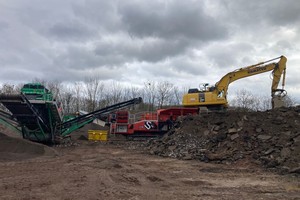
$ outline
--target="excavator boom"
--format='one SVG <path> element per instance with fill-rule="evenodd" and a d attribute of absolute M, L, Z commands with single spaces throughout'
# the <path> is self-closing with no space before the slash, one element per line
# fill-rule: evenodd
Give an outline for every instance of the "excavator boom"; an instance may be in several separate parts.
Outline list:
<path fill-rule="evenodd" d="M 183 96 L 183 105 L 189 107 L 196 107 L 194 106 L 202 107 L 206 107 L 210 109 L 222 109 L 228 107 L 227 97 L 227 93 L 229 84 L 237 80 L 248 77 L 267 72 L 272 71 L 273 80 L 271 89 L 272 103 L 272 107 L 279 107 L 279 104 L 282 99 L 282 94 L 285 94 L 284 86 L 285 84 L 285 78 L 286 64 L 287 60 L 285 56 L 281 56 L 276 58 L 250 66 L 238 69 L 228 73 L 219 80 L 215 85 L 211 87 L 207 87 L 203 90 L 194 89 L 190 89 L 188 93 Z M 278 89 L 278 86 L 281 79 L 281 76 L 283 76 L 282 83 L 282 89 Z M 278 59 L 280 60 L 277 62 L 271 62 Z M 274 99 L 278 100 L 277 103 L 274 103 Z"/>

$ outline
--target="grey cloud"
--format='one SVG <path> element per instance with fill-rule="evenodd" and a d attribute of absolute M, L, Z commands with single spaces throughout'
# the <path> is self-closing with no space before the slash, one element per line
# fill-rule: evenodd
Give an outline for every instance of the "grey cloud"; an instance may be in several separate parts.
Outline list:
<path fill-rule="evenodd" d="M 123 55 L 109 54 L 103 55 L 97 54 L 91 49 L 80 46 L 69 46 L 66 51 L 55 58 L 54 62 L 57 64 L 64 66 L 65 68 L 78 69 L 94 69 L 98 67 L 108 66 L 113 67 L 121 67 L 122 65 L 126 60 L 126 59 Z"/>
<path fill-rule="evenodd" d="M 156 38 L 148 38 L 142 42 L 134 40 L 127 40 L 132 42 L 117 43 L 109 41 L 109 42 L 105 41 L 98 43 L 96 48 L 95 53 L 100 56 L 114 56 L 118 57 L 123 55 L 127 58 L 127 62 L 135 60 L 141 61 L 154 62 L 158 62 L 167 58 L 172 57 L 184 52 L 189 45 L 189 41 L 183 40 L 167 40 Z"/>
<path fill-rule="evenodd" d="M 274 53 L 274 54 L 279 56 L 282 55 L 288 56 L 289 55 L 293 52 L 296 52 L 300 50 L 298 46 L 296 45 L 298 44 L 292 44 L 290 41 L 286 40 L 278 40 L 277 42 L 270 47 Z"/>
<path fill-rule="evenodd" d="M 155 3 L 143 4 L 144 3 L 137 4 L 136 2 L 133 4 L 124 4 L 120 6 L 119 11 L 123 22 L 129 33 L 138 37 L 149 37 L 178 38 L 182 37 L 191 39 L 195 39 L 205 41 L 209 40 L 222 39 L 227 37 L 227 28 L 213 18 L 206 15 L 201 4 L 195 1 L 184 2 L 178 1 L 171 1 L 164 4 Z"/>
<path fill-rule="evenodd" d="M 188 44 L 188 42 L 180 41 L 172 40 L 174 41 L 167 40 L 163 40 L 165 41 L 160 41 L 157 43 L 144 44 L 137 55 L 139 55 L 139 59 L 140 61 L 144 60 L 153 62 L 157 62 L 157 61 L 166 59 L 166 58 L 174 56 L 180 53 L 183 53 L 185 48 Z"/>
<path fill-rule="evenodd" d="M 80 40 L 83 39 L 88 39 L 88 38 L 93 36 L 96 35 L 96 31 L 91 29 L 91 28 L 86 25 L 81 23 L 77 21 L 63 21 L 65 22 L 60 22 L 53 25 L 47 30 L 48 35 L 55 37 L 56 40 L 68 41 L 74 39 Z"/>
<path fill-rule="evenodd" d="M 195 76 L 204 76 L 208 74 L 209 68 L 210 66 L 205 65 L 199 61 L 201 60 L 200 58 L 198 62 L 192 59 L 192 55 L 187 54 L 189 55 L 182 56 L 178 56 L 159 62 L 154 65 L 150 63 L 145 64 L 141 67 L 146 73 L 147 74 L 151 75 L 156 78 L 158 77 L 162 78 L 166 78 L 173 79 L 176 83 L 175 79 L 192 75 Z"/>
<path fill-rule="evenodd" d="M 72 2 L 72 10 L 77 19 L 81 19 L 84 23 L 89 24 L 89 25 L 94 27 L 100 31 L 104 33 L 115 31 L 122 31 L 122 26 L 119 14 L 117 9 L 118 1 L 116 0 L 105 1 L 97 0 L 87 0 L 89 1 L 76 2 L 78 3 Z"/>
<path fill-rule="evenodd" d="M 176 76 L 178 75 L 167 65 L 160 64 L 160 65 L 153 66 L 149 66 L 148 70 L 147 68 L 147 73 L 144 74 L 151 75 L 157 79 L 159 79 L 164 78 L 164 79 Z"/>
<path fill-rule="evenodd" d="M 284 0 L 286 1 L 278 0 L 274 0 L 269 3 L 266 6 L 265 14 L 267 18 L 267 20 L 274 24 L 279 25 L 285 26 L 286 25 L 295 24 L 293 23 L 300 25 L 300 2 L 297 0 Z"/>
<path fill-rule="evenodd" d="M 8 23 L 4 21 L 0 21 L 0 31 L 4 31 L 4 30 L 9 28 L 9 24 Z"/>
<path fill-rule="evenodd" d="M 192 75 L 203 76 L 207 75 L 208 71 L 208 70 L 210 66 L 205 63 L 201 62 L 201 56 L 198 61 L 194 59 L 190 56 L 188 58 L 182 57 L 184 56 L 179 56 L 172 60 L 170 65 L 173 71 L 177 73 L 178 74 L 184 73 Z"/>
<path fill-rule="evenodd" d="M 230 44 L 224 43 L 226 44 L 213 44 L 207 48 L 205 55 L 210 58 L 212 63 L 214 67 L 216 67 L 224 69 L 232 67 L 237 68 L 244 67 L 245 65 L 245 61 L 253 60 L 249 58 L 250 56 L 254 54 L 255 50 L 252 44 L 241 42 L 235 42 L 237 43 Z"/>
<path fill-rule="evenodd" d="M 293 48 L 290 42 L 289 42 L 285 40 L 279 40 L 276 44 L 277 48 L 284 49 L 293 49 Z"/>
<path fill-rule="evenodd" d="M 289 0 L 281 1 L 283 0 L 261 1 L 255 1 L 239 0 L 234 1 L 219 1 L 220 4 L 218 4 L 220 10 L 225 8 L 227 12 L 223 12 L 223 15 L 221 15 L 224 19 L 229 20 L 230 23 L 238 21 L 243 23 L 239 23 L 240 26 L 245 28 L 260 27 L 261 29 L 268 28 L 265 26 L 269 24 L 273 25 L 286 26 L 293 24 L 299 24 L 300 16 L 299 9 L 300 11 L 300 4 L 298 0 Z"/>
<path fill-rule="evenodd" d="M 62 80 L 67 82 L 82 81 L 89 77 L 94 77 L 98 78 L 103 81 L 106 80 L 115 79 L 119 79 L 122 77 L 122 73 L 116 73 L 116 69 L 110 69 L 106 67 L 102 67 L 94 70 L 90 70 L 85 68 L 81 69 L 74 70 L 69 68 L 62 68 L 54 71 L 52 70 L 47 70 L 47 74 L 48 78 L 46 77 L 42 77 L 43 79 L 52 80 Z"/>
<path fill-rule="evenodd" d="M 7 82 L 15 82 L 13 81 L 23 82 L 25 77 L 27 80 L 27 81 L 37 76 L 41 76 L 42 75 L 41 71 L 40 73 L 34 70 L 27 69 L 13 68 L 12 67 L 5 70 L 1 70 L 0 76 L 0 80 L 4 80 Z"/>
<path fill-rule="evenodd" d="M 36 3 L 16 3 L 13 0 L 10 6 L 15 8 L 18 12 L 15 20 L 18 26 L 22 26 L 30 31 L 35 33 L 41 37 L 51 39 L 56 42 L 84 42 L 93 38 L 97 37 L 97 28 L 94 24 L 86 23 L 87 21 L 83 18 L 78 17 L 76 13 L 72 9 L 72 5 L 76 3 L 75 1 L 64 1 L 55 0 L 51 1 L 48 1 Z"/>

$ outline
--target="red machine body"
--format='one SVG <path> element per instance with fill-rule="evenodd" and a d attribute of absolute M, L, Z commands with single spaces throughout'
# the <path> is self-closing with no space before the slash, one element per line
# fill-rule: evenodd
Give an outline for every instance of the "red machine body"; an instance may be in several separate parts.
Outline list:
<path fill-rule="evenodd" d="M 194 115 L 198 114 L 198 108 L 170 108 L 166 109 L 161 109 L 154 112 L 144 112 L 135 114 L 131 114 L 127 111 L 118 111 L 110 115 L 110 134 L 119 134 L 131 136 L 152 136 L 161 135 L 165 133 L 171 129 L 175 121 L 178 117 L 183 116 L 190 115 Z"/>

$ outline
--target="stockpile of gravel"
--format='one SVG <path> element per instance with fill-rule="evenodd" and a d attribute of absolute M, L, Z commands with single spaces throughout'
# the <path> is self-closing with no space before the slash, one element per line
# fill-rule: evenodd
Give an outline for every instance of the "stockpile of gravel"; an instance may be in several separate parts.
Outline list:
<path fill-rule="evenodd" d="M 46 146 L 41 144 L 31 142 L 23 139 L 10 137 L 5 134 L 0 132 L 0 161 L 15 161 L 28 159 L 37 157 L 42 156 L 53 156 L 57 155 L 55 151 L 49 147 Z"/>
<path fill-rule="evenodd" d="M 300 107 L 294 107 L 292 108 L 282 108 L 270 111 L 262 112 L 240 112 L 230 111 L 223 113 L 210 113 L 197 116 L 188 116 L 179 121 L 175 128 L 168 133 L 163 138 L 152 140 L 147 144 L 147 149 L 153 154 L 183 159 L 197 159 L 205 162 L 232 163 L 244 159 L 249 159 L 268 168 L 273 168 L 278 169 L 283 172 L 293 172 L 300 173 Z"/>

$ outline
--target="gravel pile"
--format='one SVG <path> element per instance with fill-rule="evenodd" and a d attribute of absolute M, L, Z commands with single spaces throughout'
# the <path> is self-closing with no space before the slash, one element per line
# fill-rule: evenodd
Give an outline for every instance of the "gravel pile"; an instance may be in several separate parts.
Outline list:
<path fill-rule="evenodd" d="M 29 159 L 42 156 L 56 156 L 57 154 L 53 149 L 41 144 L 31 142 L 23 139 L 10 137 L 5 134 L 0 132 L 0 162 L 7 161 L 17 161 Z"/>
<path fill-rule="evenodd" d="M 161 138 L 149 141 L 146 145 L 151 154 L 176 158 L 181 159 L 197 159 L 205 162 L 232 163 L 244 159 L 249 159 L 268 168 L 273 168 L 285 173 L 300 173 L 300 107 L 295 107 L 291 108 L 282 108 L 270 111 L 262 112 L 242 112 L 230 111 L 223 113 L 210 113 L 197 116 L 188 116 L 178 121 L 174 129 Z"/>

